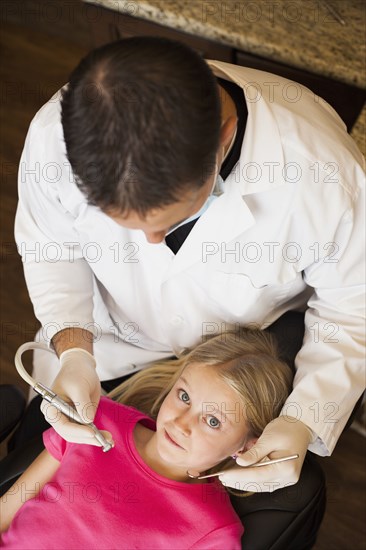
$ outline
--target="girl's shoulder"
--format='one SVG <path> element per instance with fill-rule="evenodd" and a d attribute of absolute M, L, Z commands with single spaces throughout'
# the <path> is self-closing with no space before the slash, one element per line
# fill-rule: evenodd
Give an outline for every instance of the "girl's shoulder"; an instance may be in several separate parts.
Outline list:
<path fill-rule="evenodd" d="M 144 419 L 151 420 L 147 415 L 132 407 L 114 401 L 106 396 L 102 396 L 100 400 L 94 422 L 99 427 L 103 427 L 104 422 L 120 424 L 136 423 Z"/>

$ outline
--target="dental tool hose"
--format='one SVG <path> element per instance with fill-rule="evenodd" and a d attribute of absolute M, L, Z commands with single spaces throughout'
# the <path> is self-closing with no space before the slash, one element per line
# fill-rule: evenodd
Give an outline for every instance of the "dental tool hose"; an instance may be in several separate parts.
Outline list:
<path fill-rule="evenodd" d="M 75 408 L 66 402 L 48 387 L 34 380 L 26 371 L 22 362 L 22 354 L 27 351 L 38 349 L 55 353 L 54 351 L 44 344 L 36 342 L 27 342 L 19 347 L 15 355 L 15 366 L 20 376 L 32 387 L 34 391 L 41 395 L 43 399 L 50 403 L 58 410 L 74 421 L 80 424 L 90 426 L 93 430 L 95 439 L 100 443 L 103 448 L 103 452 L 107 452 L 112 448 L 112 444 L 107 441 L 103 435 L 98 429 L 93 422 L 88 422 L 84 421 Z"/>

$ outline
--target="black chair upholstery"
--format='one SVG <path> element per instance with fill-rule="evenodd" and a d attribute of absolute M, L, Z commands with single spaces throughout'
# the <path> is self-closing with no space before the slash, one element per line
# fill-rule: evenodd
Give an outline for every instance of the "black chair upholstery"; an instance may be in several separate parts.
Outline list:
<path fill-rule="evenodd" d="M 0 386 L 0 408 L 1 412 L 0 417 L 0 441 L 2 441 L 11 433 L 22 417 L 26 406 L 26 400 L 24 395 L 16 385 L 5 384 Z"/>
<path fill-rule="evenodd" d="M 269 493 L 257 493 L 247 497 L 240 497 L 232 496 L 231 501 L 244 526 L 244 534 L 242 540 L 242 548 L 248 550 L 308 550 L 314 546 L 318 530 L 324 515 L 326 503 L 326 492 L 325 477 L 316 457 L 308 451 L 302 470 L 299 482 L 292 486 Z"/>

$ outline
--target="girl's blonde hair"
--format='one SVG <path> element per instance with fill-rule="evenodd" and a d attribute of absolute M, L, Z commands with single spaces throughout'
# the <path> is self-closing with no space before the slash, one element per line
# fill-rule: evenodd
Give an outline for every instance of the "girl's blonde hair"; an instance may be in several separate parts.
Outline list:
<path fill-rule="evenodd" d="M 240 327 L 238 330 L 225 332 L 208 338 L 202 343 L 179 358 L 155 363 L 150 367 L 139 372 L 113 390 L 108 396 L 115 400 L 133 407 L 155 418 L 163 401 L 185 368 L 193 363 L 217 367 L 217 372 L 228 385 L 237 391 L 244 403 L 250 437 L 259 437 L 266 425 L 278 415 L 291 389 L 292 375 L 290 367 L 279 359 L 275 339 L 268 333 L 258 329 Z"/>

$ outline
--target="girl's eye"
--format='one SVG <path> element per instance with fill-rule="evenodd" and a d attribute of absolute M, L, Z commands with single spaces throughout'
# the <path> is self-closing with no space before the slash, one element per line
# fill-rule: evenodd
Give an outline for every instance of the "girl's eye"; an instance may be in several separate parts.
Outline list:
<path fill-rule="evenodd" d="M 216 428 L 216 429 L 220 427 L 221 423 L 216 417 L 212 416 L 211 416 L 207 418 L 207 424 L 212 428 Z"/>
<path fill-rule="evenodd" d="M 179 399 L 185 403 L 189 403 L 189 397 L 188 393 L 184 390 L 178 390 L 178 395 Z"/>

